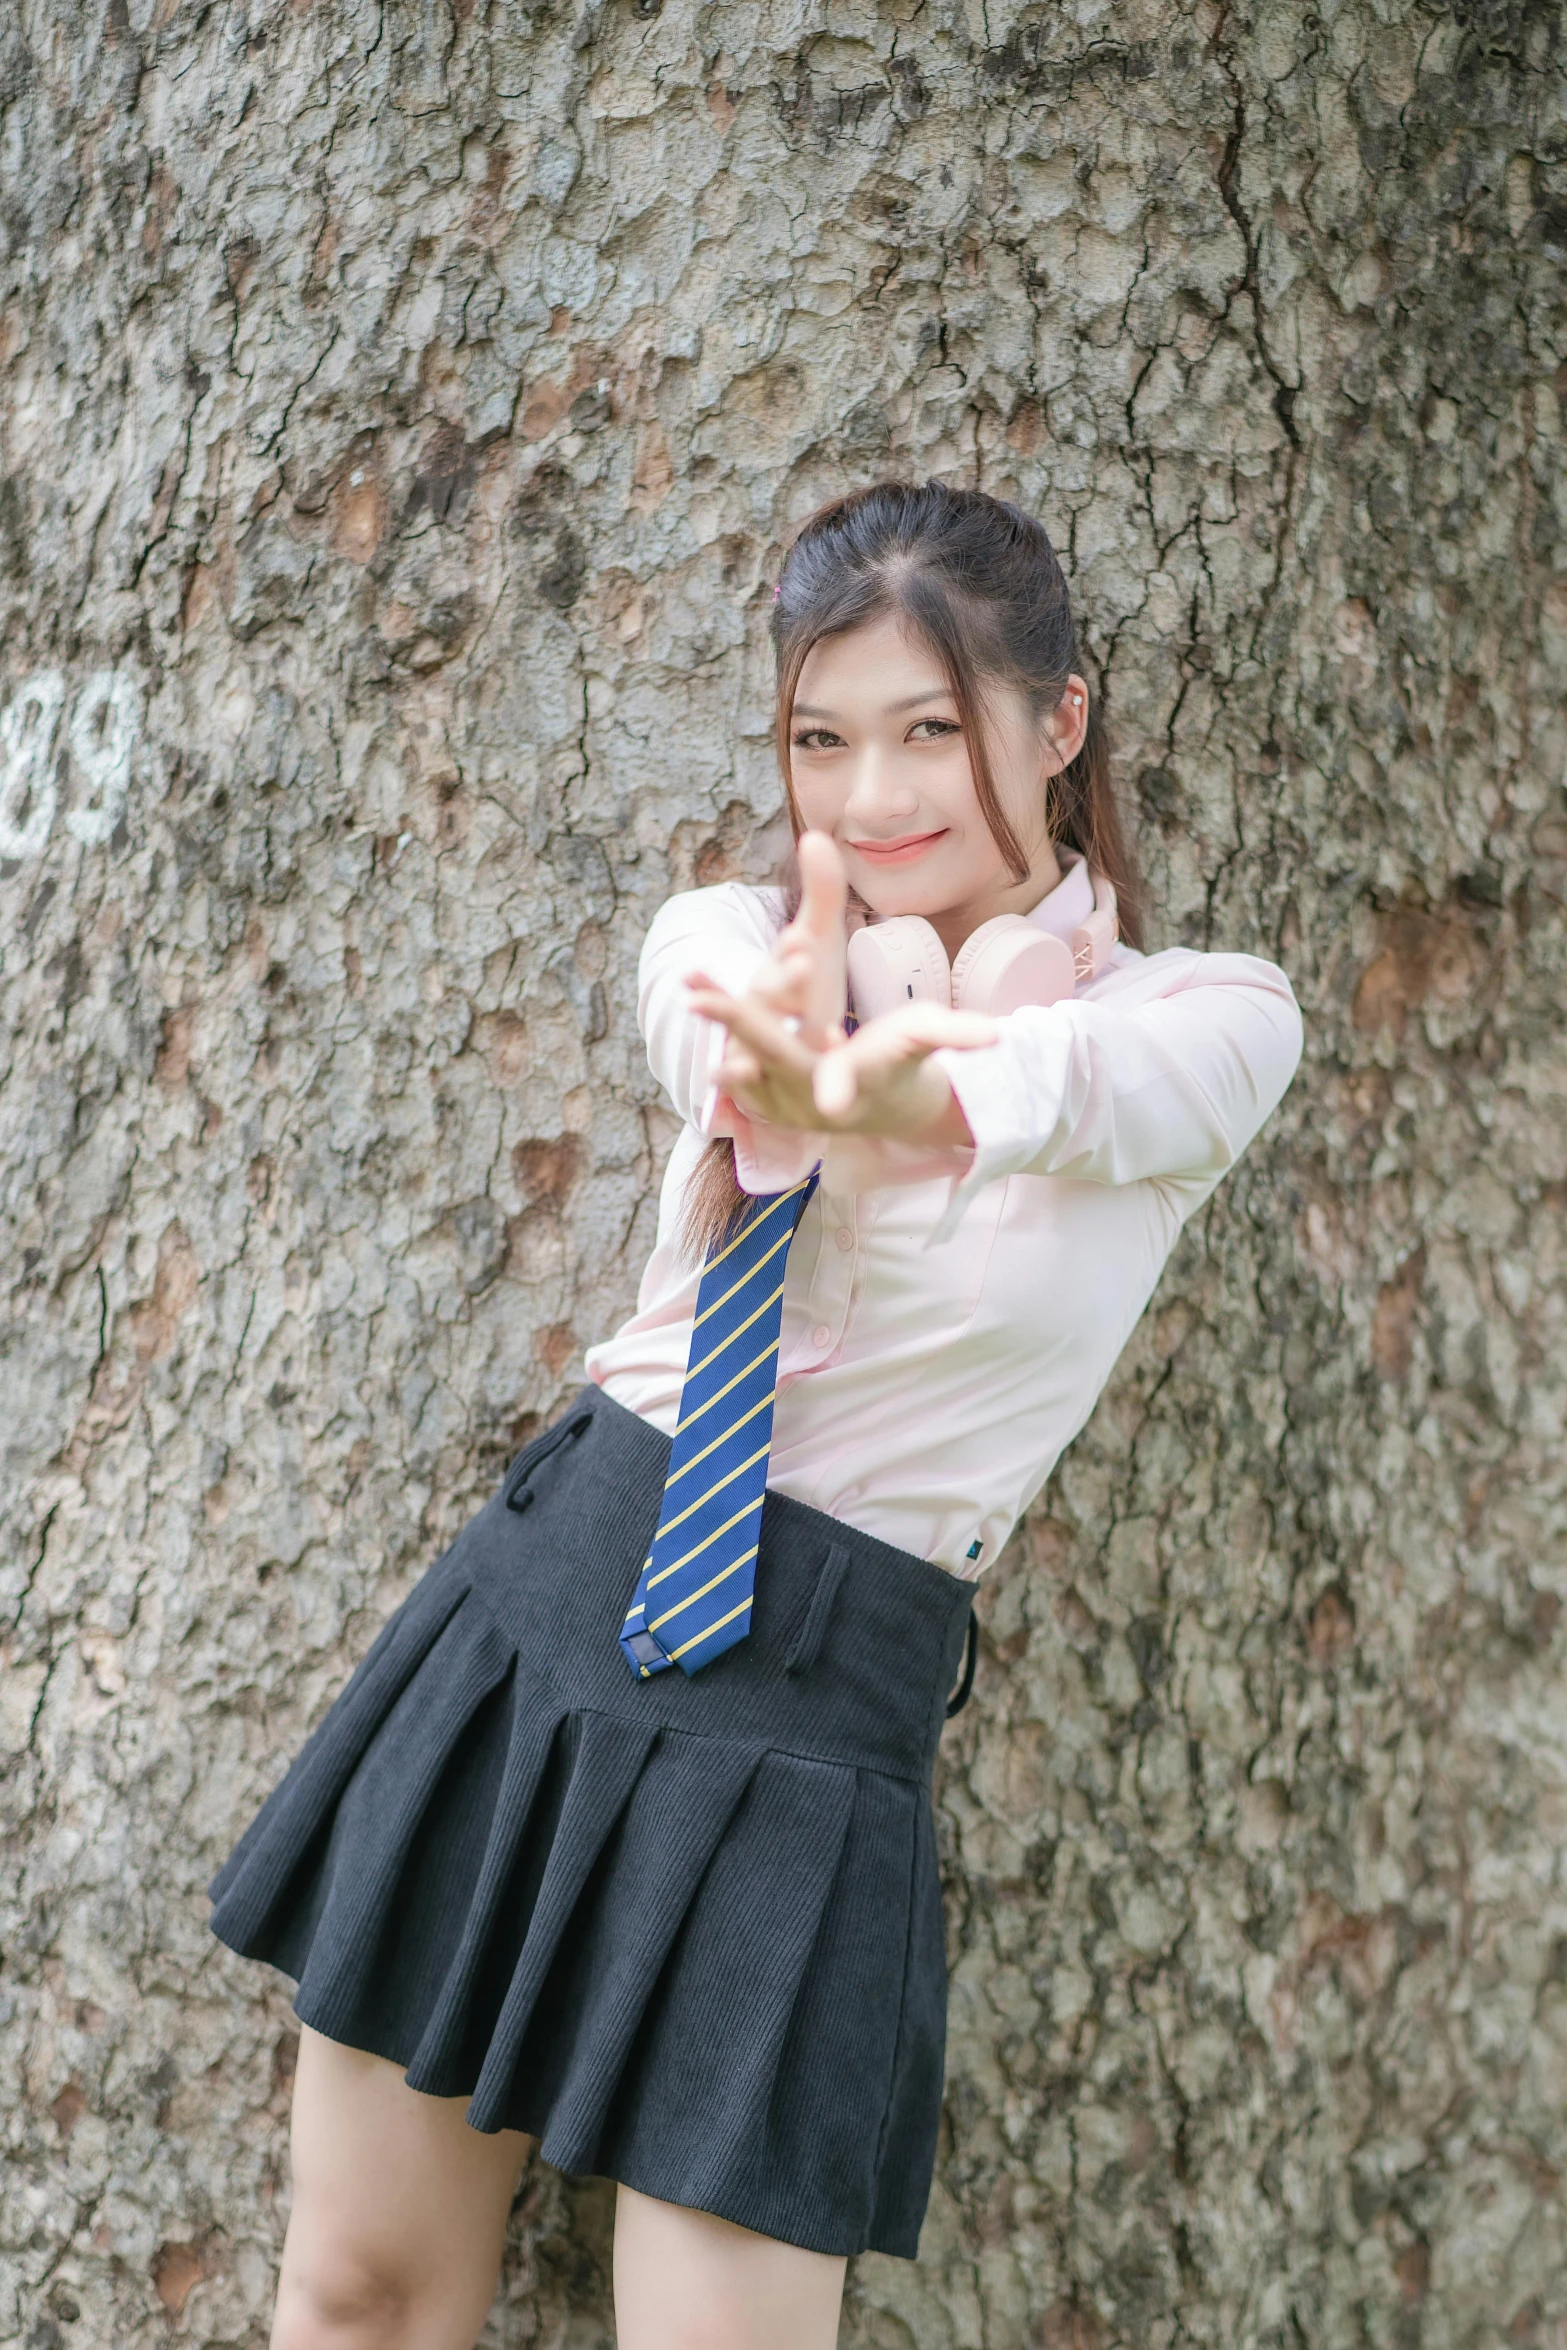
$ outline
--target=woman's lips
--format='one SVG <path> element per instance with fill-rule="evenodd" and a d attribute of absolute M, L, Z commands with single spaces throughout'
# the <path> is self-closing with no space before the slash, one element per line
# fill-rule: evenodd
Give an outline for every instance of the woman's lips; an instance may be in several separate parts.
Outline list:
<path fill-rule="evenodd" d="M 850 840 L 848 845 L 858 853 L 877 864 L 888 864 L 912 861 L 945 835 L 945 828 L 934 831 L 886 842 L 870 840 Z"/>

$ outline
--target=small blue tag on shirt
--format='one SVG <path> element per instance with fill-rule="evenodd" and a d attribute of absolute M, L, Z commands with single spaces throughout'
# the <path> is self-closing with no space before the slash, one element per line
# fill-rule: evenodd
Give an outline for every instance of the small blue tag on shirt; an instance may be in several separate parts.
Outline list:
<path fill-rule="evenodd" d="M 977 1559 L 981 1555 L 982 1543 L 981 1539 L 976 1539 L 971 1545 L 966 1555 L 969 1560 Z"/>

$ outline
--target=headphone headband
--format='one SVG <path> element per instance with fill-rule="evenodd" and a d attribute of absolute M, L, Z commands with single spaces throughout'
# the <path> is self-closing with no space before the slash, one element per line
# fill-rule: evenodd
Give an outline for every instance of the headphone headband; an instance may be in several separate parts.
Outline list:
<path fill-rule="evenodd" d="M 1053 930 L 1023 914 L 1002 914 L 979 925 L 950 963 L 935 926 L 921 916 L 894 916 L 853 929 L 848 939 L 848 979 L 859 1020 L 877 1017 L 908 1001 L 930 1001 L 1002 1016 L 1026 1004 L 1045 1005 L 1067 998 L 1104 968 L 1119 932 L 1114 892 L 1107 878 L 1089 870 L 1093 909 L 1065 941 Z"/>

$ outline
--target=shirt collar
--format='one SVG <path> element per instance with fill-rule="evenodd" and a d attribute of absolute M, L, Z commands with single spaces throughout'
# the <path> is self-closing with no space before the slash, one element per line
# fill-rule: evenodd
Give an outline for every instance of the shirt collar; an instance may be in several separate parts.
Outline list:
<path fill-rule="evenodd" d="M 1063 878 L 1036 906 L 1026 912 L 1025 918 L 1068 943 L 1076 930 L 1094 911 L 1094 895 L 1086 861 L 1079 852 L 1063 849 L 1058 852 L 1058 860 L 1063 870 Z"/>

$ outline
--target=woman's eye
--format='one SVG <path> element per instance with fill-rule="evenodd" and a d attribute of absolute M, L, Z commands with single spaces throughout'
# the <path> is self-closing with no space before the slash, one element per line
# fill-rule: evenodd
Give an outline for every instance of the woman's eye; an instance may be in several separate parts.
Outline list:
<path fill-rule="evenodd" d="M 838 744 L 842 740 L 826 728 L 810 728 L 795 733 L 792 739 L 795 748 L 809 750 L 828 748 Z"/>
<path fill-rule="evenodd" d="M 928 718 L 917 722 L 910 729 L 910 739 L 933 741 L 962 731 L 958 723 L 938 718 Z"/>

